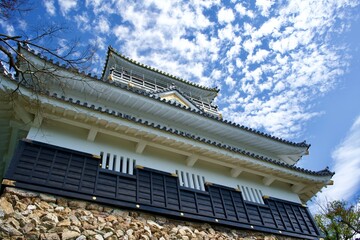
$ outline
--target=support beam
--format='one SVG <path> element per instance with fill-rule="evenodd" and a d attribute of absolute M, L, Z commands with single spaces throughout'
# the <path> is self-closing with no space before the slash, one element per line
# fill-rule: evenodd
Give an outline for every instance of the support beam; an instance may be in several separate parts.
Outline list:
<path fill-rule="evenodd" d="M 21 106 L 17 104 L 15 104 L 14 110 L 17 116 L 26 124 L 27 124 L 31 123 L 33 119 L 30 113 L 29 113 Z"/>
<path fill-rule="evenodd" d="M 269 186 L 275 181 L 275 178 L 271 177 L 264 177 L 263 180 L 264 185 Z"/>
<path fill-rule="evenodd" d="M 230 173 L 233 178 L 237 178 L 243 171 L 242 169 L 238 168 L 235 168 L 231 169 Z"/>
<path fill-rule="evenodd" d="M 299 194 L 301 190 L 306 186 L 302 184 L 299 184 L 291 186 L 291 190 L 295 193 Z"/>
<path fill-rule="evenodd" d="M 87 138 L 88 141 L 92 141 L 92 143 L 95 139 L 98 132 L 98 128 L 97 127 L 93 127 L 90 129 L 89 130 Z"/>
<path fill-rule="evenodd" d="M 135 150 L 136 153 L 141 154 L 142 154 L 147 144 L 145 141 L 141 141 L 137 143 Z"/>
<path fill-rule="evenodd" d="M 41 124 L 42 124 L 43 118 L 41 114 L 39 113 L 37 113 L 34 118 L 32 125 L 33 126 L 37 128 L 40 128 Z"/>
<path fill-rule="evenodd" d="M 186 165 L 190 167 L 193 167 L 196 162 L 197 162 L 198 158 L 198 156 L 196 155 L 191 155 L 190 157 L 189 155 L 186 161 Z"/>

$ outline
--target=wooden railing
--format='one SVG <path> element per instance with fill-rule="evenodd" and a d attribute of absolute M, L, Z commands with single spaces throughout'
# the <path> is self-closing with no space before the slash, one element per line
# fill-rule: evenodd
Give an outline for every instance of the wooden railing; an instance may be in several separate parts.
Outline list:
<path fill-rule="evenodd" d="M 111 69 L 113 70 L 110 70 L 109 78 L 114 81 L 120 82 L 127 85 L 141 89 L 147 91 L 154 91 L 163 90 L 171 86 L 172 85 L 165 85 L 161 83 L 156 83 L 156 79 L 152 81 L 146 80 L 145 76 L 142 76 L 133 72 L 129 70 L 122 69 L 121 71 L 117 70 Z M 209 103 L 200 100 L 192 97 L 190 96 L 185 96 L 188 98 L 198 107 L 204 111 L 211 114 L 218 116 L 219 116 L 219 114 L 217 106 L 214 106 Z"/>
<path fill-rule="evenodd" d="M 239 228 L 248 229 L 307 239 L 317 239 L 319 232 L 307 208 L 300 204 L 273 198 L 264 197 L 264 204 L 252 203 L 244 200 L 242 194 L 238 189 L 207 183 L 204 191 L 197 190 L 180 186 L 178 177 L 173 174 L 139 166 L 134 169 L 134 175 L 124 173 L 101 168 L 101 157 L 42 143 L 31 141 L 20 141 L 2 185 L 10 185 L 25 189 L 92 201 L 123 207 L 142 210 L 160 214 L 164 214 L 179 218 L 202 221 Z"/>

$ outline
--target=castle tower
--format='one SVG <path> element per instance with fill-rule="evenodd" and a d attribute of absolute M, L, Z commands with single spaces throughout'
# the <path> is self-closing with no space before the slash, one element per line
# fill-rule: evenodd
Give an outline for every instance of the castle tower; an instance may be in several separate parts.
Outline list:
<path fill-rule="evenodd" d="M 4 176 L 3 185 L 14 185 L 19 188 L 55 194 L 177 217 L 198 220 L 228 226 L 308 239 L 316 239 L 320 234 L 308 210 L 304 204 L 325 186 L 330 184 L 333 173 L 328 170 L 313 171 L 300 168 L 295 165 L 308 152 L 310 145 L 304 142 L 294 143 L 223 119 L 214 100 L 220 90 L 201 86 L 129 59 L 109 48 L 102 76 L 98 78 L 58 64 L 21 46 L 19 51 L 30 60 L 31 64 L 19 62 L 20 66 L 29 70 L 25 80 L 20 85 L 18 80 L 4 71 L 0 77 L 1 104 L 0 125 L 3 138 L 0 144 L 0 153 Z M 11 101 L 4 96 L 18 88 L 22 94 Z M 34 91 L 37 85 L 48 91 Z"/>

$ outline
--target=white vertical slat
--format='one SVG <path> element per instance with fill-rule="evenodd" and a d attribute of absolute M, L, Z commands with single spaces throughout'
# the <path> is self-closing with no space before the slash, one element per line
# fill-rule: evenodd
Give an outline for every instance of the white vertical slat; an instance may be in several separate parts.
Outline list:
<path fill-rule="evenodd" d="M 199 185 L 197 178 L 197 175 L 193 174 L 192 175 L 192 180 L 194 184 L 194 188 L 198 190 L 200 190 Z"/>
<path fill-rule="evenodd" d="M 192 180 L 191 174 L 187 172 L 188 173 L 186 173 L 189 184 L 190 189 L 191 188 L 194 188 L 194 184 Z"/>
<path fill-rule="evenodd" d="M 124 158 L 126 157 L 122 158 L 122 173 L 127 173 L 127 164 L 128 158 Z"/>
<path fill-rule="evenodd" d="M 261 198 L 257 189 L 254 189 L 256 195 L 257 201 L 258 203 L 262 203 Z"/>
<path fill-rule="evenodd" d="M 259 200 L 253 188 L 250 188 L 253 198 L 254 202 L 259 203 Z"/>
<path fill-rule="evenodd" d="M 247 194 L 246 190 L 244 186 L 241 186 L 244 199 L 247 200 L 249 200 L 249 198 Z"/>
<path fill-rule="evenodd" d="M 183 180 L 182 176 L 181 171 L 176 170 L 176 173 L 179 179 L 179 182 L 180 186 L 183 186 Z"/>
<path fill-rule="evenodd" d="M 186 173 L 182 171 L 181 172 L 183 180 L 183 186 L 185 187 L 189 187 Z"/>
<path fill-rule="evenodd" d="M 120 172 L 120 163 L 121 165 L 120 160 L 121 162 L 120 158 L 122 157 L 117 157 L 116 155 L 115 162 L 115 171 Z"/>
<path fill-rule="evenodd" d="M 264 204 L 263 197 L 262 199 L 263 194 L 261 190 L 259 188 L 260 200 L 261 198 L 261 203 Z"/>
<path fill-rule="evenodd" d="M 106 165 L 107 153 L 104 152 L 102 155 L 102 168 L 105 169 L 106 169 Z"/>
<path fill-rule="evenodd" d="M 109 170 L 113 170 L 114 161 L 113 156 L 114 158 L 114 155 L 110 153 L 108 153 L 109 157 L 109 161 L 108 168 Z"/>
<path fill-rule="evenodd" d="M 133 174 L 133 168 L 135 164 L 136 160 L 135 162 L 135 159 L 131 159 L 129 162 L 129 170 L 128 174 L 134 175 Z"/>
<path fill-rule="evenodd" d="M 203 190 L 203 188 L 202 177 L 199 175 L 197 175 L 197 179 L 199 186 L 199 190 Z"/>
<path fill-rule="evenodd" d="M 247 192 L 249 198 L 248 199 L 249 201 L 253 201 L 251 194 L 248 187 L 246 186 L 245 188 Z"/>
<path fill-rule="evenodd" d="M 201 188 L 204 192 L 205 190 L 205 183 L 206 181 L 204 176 L 202 176 L 203 177 L 200 177 L 201 184 Z"/>

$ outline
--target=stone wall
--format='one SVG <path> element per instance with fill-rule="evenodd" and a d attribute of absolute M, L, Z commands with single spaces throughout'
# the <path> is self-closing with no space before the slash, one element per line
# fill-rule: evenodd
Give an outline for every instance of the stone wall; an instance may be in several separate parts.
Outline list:
<path fill-rule="evenodd" d="M 122 209 L 115 209 L 111 207 L 94 203 L 64 198 L 7 187 L 0 198 L 0 239 L 44 239 L 55 240 L 60 239 L 64 240 L 71 239 L 81 240 L 86 239 L 105 239 L 109 240 L 120 239 L 142 239 L 155 240 L 180 239 L 184 240 L 207 239 L 241 239 L 245 240 L 256 239 L 260 240 L 295 239 L 249 231 L 225 228 L 220 226 L 210 225 L 206 223 L 197 223 L 172 219 L 139 211 L 135 211 Z"/>

